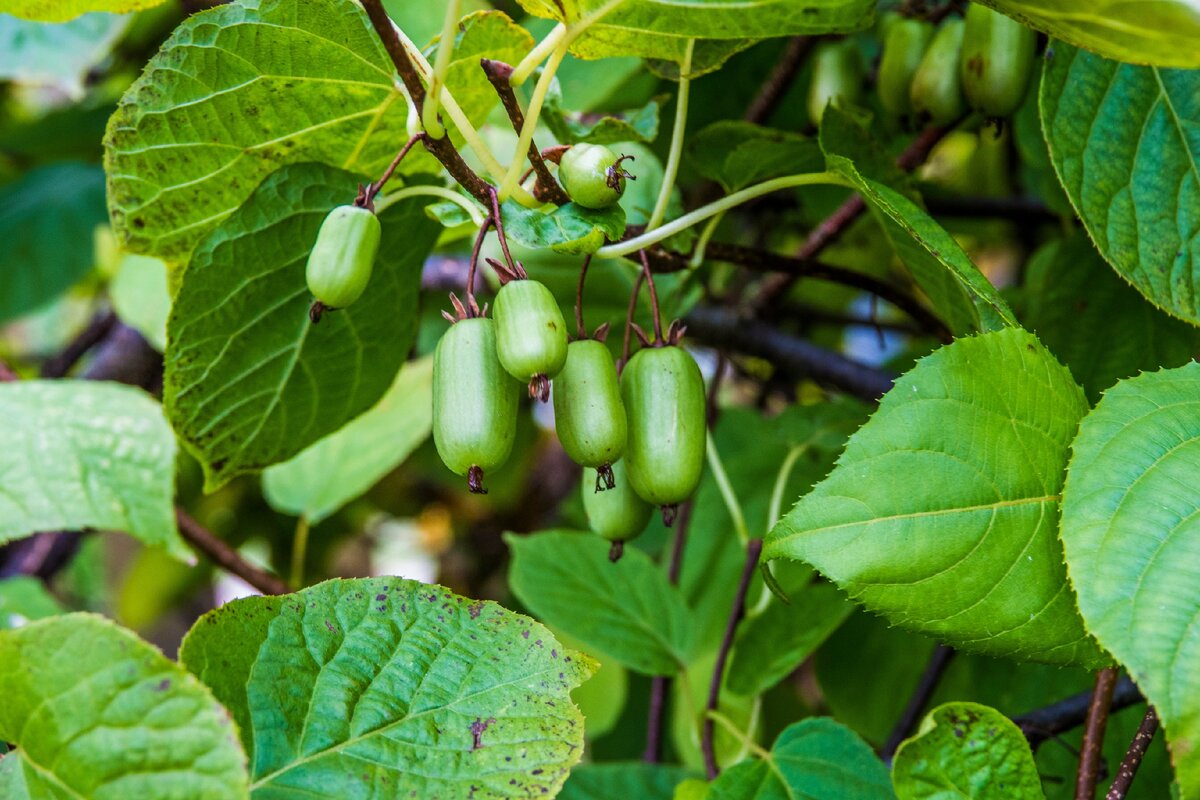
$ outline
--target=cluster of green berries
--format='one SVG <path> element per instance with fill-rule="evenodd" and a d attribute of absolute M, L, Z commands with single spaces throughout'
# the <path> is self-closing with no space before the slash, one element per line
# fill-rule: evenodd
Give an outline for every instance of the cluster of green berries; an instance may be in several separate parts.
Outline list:
<path fill-rule="evenodd" d="M 936 27 L 930 22 L 913 18 L 890 17 L 881 25 L 883 44 L 876 87 L 881 107 L 892 117 L 939 125 L 949 124 L 960 118 L 968 107 L 991 119 L 1002 119 L 1014 113 L 1023 101 L 1034 70 L 1036 35 L 1030 28 L 984 6 L 972 2 L 963 18 L 949 18 Z M 808 97 L 809 116 L 818 123 L 827 105 L 861 104 L 863 69 L 859 52 L 851 40 L 821 44 L 814 56 L 813 76 Z"/>

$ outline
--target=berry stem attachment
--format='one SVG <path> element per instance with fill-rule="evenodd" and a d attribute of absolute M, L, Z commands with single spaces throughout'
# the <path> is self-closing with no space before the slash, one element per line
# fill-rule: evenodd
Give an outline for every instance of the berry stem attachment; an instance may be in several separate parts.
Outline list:
<path fill-rule="evenodd" d="M 638 298 L 645 275 L 645 271 L 638 271 L 630 297 L 625 325 L 621 358 L 617 366 L 619 375 L 630 358 L 631 352 L 631 340 Z"/>
<path fill-rule="evenodd" d="M 654 338 L 654 346 L 661 346 L 665 341 L 663 334 L 659 304 L 656 288 L 649 264 L 649 260 L 645 250 L 640 250 L 639 255 L 643 269 L 643 273 L 650 296 Z"/>
<path fill-rule="evenodd" d="M 587 338 L 587 332 L 584 324 L 583 311 L 583 298 L 584 288 L 587 272 L 591 262 L 592 257 L 589 253 L 585 258 L 581 266 L 577 287 L 575 306 L 575 317 L 577 332 L 577 339 L 582 340 Z"/>
<path fill-rule="evenodd" d="M 423 132 L 419 132 L 409 138 L 405 144 L 382 174 L 379 179 L 369 185 L 365 193 L 355 200 L 355 204 L 360 206 L 369 208 L 384 185 L 392 176 L 403 160 L 417 143 L 424 140 L 427 135 Z M 360 198 L 365 202 L 359 202 Z"/>

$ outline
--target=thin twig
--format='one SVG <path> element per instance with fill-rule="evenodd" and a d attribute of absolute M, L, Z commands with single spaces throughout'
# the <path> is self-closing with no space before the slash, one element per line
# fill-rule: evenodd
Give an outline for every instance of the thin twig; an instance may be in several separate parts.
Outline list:
<path fill-rule="evenodd" d="M 1086 720 L 1076 784 L 1075 800 L 1094 800 L 1100 765 L 1103 759 L 1103 741 L 1118 672 L 1116 668 L 1109 667 L 1099 670 L 1096 675 L 1095 684 Z"/>
<path fill-rule="evenodd" d="M 745 563 L 732 608 L 713 670 L 705 711 L 710 712 L 717 710 L 725 665 L 733 645 L 738 625 L 744 613 L 746 596 L 761 554 L 763 543 L 761 539 L 751 539 L 748 543 Z M 719 774 L 720 770 L 716 760 L 714 734 L 714 724 L 712 718 L 706 714 L 703 725 L 701 745 L 708 779 L 713 781 Z"/>
<path fill-rule="evenodd" d="M 782 332 L 765 322 L 740 316 L 732 310 L 708 306 L 696 306 L 684 319 L 690 336 L 715 346 L 720 346 L 733 351 L 766 359 L 778 370 L 795 378 L 807 378 L 838 389 L 869 402 L 875 402 L 892 387 L 894 379 L 890 373 L 852 360 L 840 354 Z"/>
<path fill-rule="evenodd" d="M 382 188 L 392 176 L 397 168 L 417 142 L 425 140 L 426 135 L 423 131 L 411 136 L 382 174 L 379 179 L 372 183 L 366 193 L 366 201 L 368 205 L 372 202 Z"/>
<path fill-rule="evenodd" d="M 1044 742 L 1084 723 L 1093 693 L 1089 690 L 1072 696 L 1014 718 L 1014 722 L 1022 731 L 1034 751 Z M 1121 677 L 1117 682 L 1110 707 L 1110 714 L 1144 701 L 1135 684 L 1128 677 Z"/>
<path fill-rule="evenodd" d="M 766 121 L 778 107 L 793 82 L 815 41 L 813 37 L 798 36 L 792 38 L 771 72 L 745 112 L 744 119 L 753 123 L 760 124 Z"/>
<path fill-rule="evenodd" d="M 520 273 L 515 261 L 512 257 L 503 224 L 501 209 L 498 194 L 495 188 L 488 185 L 489 207 L 491 208 L 492 224 L 496 231 L 498 240 L 507 266 L 515 272 Z"/>
<path fill-rule="evenodd" d="M 631 352 L 631 339 L 639 294 L 646 274 L 644 271 L 639 271 L 635 280 L 630 296 L 625 325 L 621 358 L 617 366 L 619 375 L 630 358 Z"/>
<path fill-rule="evenodd" d="M 116 314 L 110 310 L 96 315 L 83 330 L 72 339 L 60 352 L 43 363 L 39 372 L 41 378 L 63 378 L 85 354 L 106 338 L 118 321 Z"/>
<path fill-rule="evenodd" d="M 889 763 L 902 742 L 913 732 L 947 668 L 951 662 L 956 651 L 946 645 L 940 644 L 935 647 L 915 689 L 880 754 L 885 763 Z"/>
<path fill-rule="evenodd" d="M 500 61 L 484 58 L 480 60 L 481 66 L 498 95 L 515 131 L 519 134 L 525 123 L 525 118 L 509 80 L 513 71 L 512 66 Z M 533 170 L 538 176 L 534 194 L 540 200 L 550 202 L 560 206 L 571 201 L 549 170 L 537 145 L 531 139 L 529 147 L 528 157 Z"/>
<path fill-rule="evenodd" d="M 478 264 L 479 258 L 486 235 L 493 221 L 490 214 L 485 220 L 476 237 L 473 246 L 468 266 L 465 287 L 465 293 L 468 300 L 468 307 L 470 307 L 474 294 Z"/>
<path fill-rule="evenodd" d="M 1124 800 L 1132 783 L 1143 758 L 1149 747 L 1160 723 L 1155 708 L 1149 707 L 1118 769 L 1117 774 L 1106 795 L 1106 800 Z"/>
<path fill-rule="evenodd" d="M 289 587 L 281 578 L 246 561 L 227 543 L 213 534 L 188 515 L 182 508 L 176 507 L 176 519 L 181 536 L 217 565 L 241 579 L 262 593 L 268 595 L 280 595 L 289 593 Z"/>
<path fill-rule="evenodd" d="M 361 0 L 370 21 L 398 72 L 418 112 L 423 112 L 426 92 L 416 68 L 394 28 L 390 18 L 380 0 Z M 439 139 L 425 138 L 421 140 L 425 148 L 443 165 L 454 180 L 482 203 L 488 205 L 490 185 L 469 167 L 448 136 Z"/>

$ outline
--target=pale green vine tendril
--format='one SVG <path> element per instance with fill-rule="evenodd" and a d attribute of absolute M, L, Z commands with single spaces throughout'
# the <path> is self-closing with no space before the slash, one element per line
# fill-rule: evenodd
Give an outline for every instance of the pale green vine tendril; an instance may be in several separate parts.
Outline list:
<path fill-rule="evenodd" d="M 505 200 L 513 191 L 519 188 L 519 179 L 524 167 L 525 156 L 528 152 L 542 107 L 555 74 L 567 52 L 568 41 L 564 38 L 554 50 L 540 76 L 532 94 L 519 135 L 514 157 L 498 189 L 498 196 L 501 201 Z"/>
<path fill-rule="evenodd" d="M 302 515 L 298 518 L 294 532 L 290 576 L 290 583 L 293 589 L 302 589 L 308 537 L 310 526 L 306 516 Z"/>
<path fill-rule="evenodd" d="M 396 85 L 405 102 L 407 107 L 408 113 L 406 121 L 406 131 L 408 138 L 412 138 L 422 131 L 422 127 L 419 113 L 405 85 L 401 82 Z"/>
<path fill-rule="evenodd" d="M 385 195 L 376 201 L 376 214 L 380 213 L 393 204 L 409 198 L 420 196 L 428 196 L 435 197 L 455 203 L 465 210 L 476 227 L 480 227 L 484 224 L 486 217 L 476 204 L 466 197 L 448 188 L 438 186 L 418 185 L 401 189 Z"/>
<path fill-rule="evenodd" d="M 671 143 L 658 198 L 646 228 L 647 233 L 659 227 L 665 217 L 670 198 L 677 176 L 682 154 L 690 90 L 690 77 L 695 39 L 689 39 L 686 46 L 684 57 L 679 66 L 680 71 L 675 120 Z"/>
<path fill-rule="evenodd" d="M 730 483 L 719 454 L 712 433 L 708 431 L 706 453 L 709 465 L 719 489 L 725 505 L 734 525 L 735 531 L 743 547 L 749 542 L 749 533 L 742 508 Z"/>
<path fill-rule="evenodd" d="M 702 230 L 699 236 L 688 264 L 689 268 L 695 269 L 699 267 L 703 264 L 708 244 L 724 216 L 724 211 L 715 215 L 710 219 Z"/>
<path fill-rule="evenodd" d="M 449 90 L 443 86 L 439 94 L 441 106 L 463 136 L 467 145 L 476 155 L 494 181 L 502 181 L 506 171 L 484 141 L 478 130 L 474 127 Z M 419 75 L 427 85 L 430 81 L 434 70 L 422 53 L 400 28 L 393 23 L 393 27 L 396 31 L 411 59 Z M 522 187 L 516 187 L 512 193 L 514 198 L 524 206 L 532 208 L 541 207 L 541 203 Z"/>
<path fill-rule="evenodd" d="M 459 16 L 460 0 L 447 0 L 447 6 L 437 52 L 435 68 L 429 86 L 428 96 L 423 108 L 422 119 L 425 131 L 434 139 L 442 139 L 446 132 L 438 116 L 441 93 L 451 62 L 455 38 L 455 29 Z"/>
<path fill-rule="evenodd" d="M 649 247 L 710 218 L 763 195 L 784 189 L 817 184 L 837 185 L 853 188 L 852 184 L 840 175 L 828 172 L 806 173 L 781 177 L 751 186 L 694 210 L 655 229 L 634 238 L 602 247 L 594 254 L 601 258 L 613 258 L 627 255 Z"/>
<path fill-rule="evenodd" d="M 707 717 L 723 727 L 729 733 L 742 744 L 744 750 L 753 754 L 764 761 L 770 762 L 772 758 L 771 753 L 756 742 L 744 731 L 725 715 L 714 709 L 706 713 Z"/>
<path fill-rule="evenodd" d="M 537 67 L 559 44 L 567 36 L 568 28 L 564 23 L 558 23 L 547 36 L 532 49 L 514 68 L 509 80 L 510 85 L 514 87 L 522 85 Z"/>
<path fill-rule="evenodd" d="M 779 469 L 773 487 L 768 508 L 766 532 L 770 531 L 776 524 L 781 516 L 783 497 L 789 479 L 800 456 L 806 452 L 809 446 L 808 442 L 791 447 Z M 783 590 L 777 585 L 772 587 L 765 574 L 763 589 L 753 609 L 748 612 L 748 616 L 760 614 L 769 603 L 771 595 Z M 769 569 L 769 563 L 764 561 L 760 566 L 765 573 Z M 781 596 L 781 601 L 788 602 L 786 596 Z M 769 580 L 774 580 L 773 575 Z"/>

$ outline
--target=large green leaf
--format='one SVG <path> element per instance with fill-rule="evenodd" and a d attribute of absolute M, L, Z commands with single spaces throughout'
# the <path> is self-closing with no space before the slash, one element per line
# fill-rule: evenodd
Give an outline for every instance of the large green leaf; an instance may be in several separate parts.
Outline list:
<path fill-rule="evenodd" d="M 1200 499 L 1194 489 L 1200 464 L 1200 364 L 1191 363 L 1183 367 L 1142 375 L 1108 390 L 1094 411 L 1085 418 L 1075 441 L 1064 494 L 1062 533 L 1068 568 L 1088 630 L 1124 665 L 1162 718 L 1184 797 L 1200 797 L 1200 674 L 1194 666 L 1200 661 L 1200 638 L 1195 633 L 1200 613 L 1200 582 L 1196 565 L 1200 562 Z"/>
<path fill-rule="evenodd" d="M 429 436 L 432 426 L 432 357 L 418 361 L 408 363 L 401 369 L 391 387 L 377 404 L 336 432 L 322 439 L 288 461 L 269 468 L 263 474 L 263 491 L 269 503 L 278 510 L 304 517 L 315 525 L 368 489 L 405 459 Z"/>
<path fill-rule="evenodd" d="M 571 52 L 583 58 L 597 58 L 632 55 L 678 62 L 682 60 L 688 39 L 748 40 L 784 36 L 854 31 L 870 26 L 874 15 L 875 0 L 807 0 L 803 4 L 792 0 L 700 0 L 683 4 L 672 0 L 626 0 L 614 4 L 609 0 L 518 0 L 524 9 L 535 15 L 573 23 L 602 11 L 607 6 L 613 7 L 572 44 Z"/>
<path fill-rule="evenodd" d="M 1044 797 L 1038 772 L 1027 741 L 1019 728 L 1003 714 L 987 706 L 966 702 L 954 702 L 937 707 L 926 716 L 917 734 L 902 745 L 895 755 L 892 777 L 897 796 L 902 800 L 1040 800 Z"/>
<path fill-rule="evenodd" d="M 1065 239 L 1052 241 L 1035 253 L 1028 265 L 1026 277 L 1027 302 L 1024 320 L 1050 350 L 1066 364 L 1093 402 L 1117 381 L 1149 368 L 1180 366 L 1190 360 L 1200 347 L 1200 329 L 1167 316 L 1150 304 L 1113 272 L 1081 231 Z"/>
<path fill-rule="evenodd" d="M 505 538 L 514 555 L 508 583 L 519 600 L 541 619 L 581 641 L 586 646 L 634 670 L 650 675 L 673 675 L 687 664 L 692 650 L 692 620 L 681 595 L 649 557 L 637 548 L 628 548 L 616 564 L 608 560 L 609 543 L 591 534 L 567 532 L 547 532 L 530 535 L 509 535 Z"/>
<path fill-rule="evenodd" d="M 45 585 L 40 579 L 27 576 L 17 576 L 0 580 L 0 630 L 19 627 L 30 621 L 65 613 L 65 609 L 54 596 L 50 594 Z"/>
<path fill-rule="evenodd" d="M 851 182 L 878 217 L 890 242 L 916 282 L 929 298 L 937 314 L 956 335 L 982 330 L 989 331 L 1017 324 L 1011 309 L 952 236 L 918 205 L 916 193 L 896 181 L 897 168 L 889 161 L 883 162 L 869 133 L 846 113 L 834 107 L 823 116 L 819 139 L 830 169 Z"/>
<path fill-rule="evenodd" d="M 807 561 L 836 582 L 855 599 L 897 624 L 934 636 L 962 649 L 999 656 L 1061 664 L 1101 665 L 1106 659 L 1085 632 L 1066 578 L 1057 531 L 1058 506 L 1069 444 L 1088 404 L 1068 372 L 1029 333 L 1015 328 L 960 340 L 923 359 L 886 394 L 872 419 L 851 438 L 833 473 L 800 502 L 769 534 L 764 555 Z"/>
<path fill-rule="evenodd" d="M 1056 171 L 1072 203 L 1103 256 L 1152 303 L 1181 318 L 1200 324 L 1200 71 L 1163 69 L 1122 64 L 1061 43 L 1054 43 L 1047 57 L 1040 95 L 1042 123 Z"/>
<path fill-rule="evenodd" d="M 0 471 L 0 543 L 41 531 L 88 528 L 124 531 L 150 545 L 163 547 L 180 559 L 191 558 L 176 531 L 173 512 L 175 440 L 159 405 L 141 390 L 107 382 L 63 380 L 0 383 Z"/>
<path fill-rule="evenodd" d="M 614 800 L 618 798 L 628 798 L 632 800 L 671 800 L 676 785 L 693 775 L 688 769 L 674 765 L 650 764 L 639 762 L 585 764 L 572 771 L 571 775 L 559 796 L 560 800 Z"/>
<path fill-rule="evenodd" d="M 55 299 L 86 274 L 93 264 L 91 243 L 95 227 L 104 221 L 104 177 L 101 168 L 77 163 L 61 163 L 33 170 L 19 180 L 0 189 L 0 240 L 4 243 L 3 268 L 0 272 L 0 322 L 31 312 Z"/>
<path fill-rule="evenodd" d="M 1192 0 L 1156 0 L 1152 2 L 1130 2 L 1126 0 L 977 0 L 1053 37 L 1124 62 L 1193 68 L 1200 67 L 1200 7 Z"/>
<path fill-rule="evenodd" d="M 442 588 L 396 578 L 332 580 L 282 598 L 253 597 L 235 601 L 201 618 L 182 643 L 181 661 L 214 691 L 240 722 L 251 764 L 251 791 L 258 800 L 334 795 L 349 800 L 425 797 L 501 798 L 554 796 L 583 751 L 583 720 L 568 693 L 590 675 L 593 666 L 586 656 L 564 649 L 542 625 L 490 602 L 466 600 Z"/>
<path fill-rule="evenodd" d="M 122 13 L 140 10 L 161 4 L 165 0 L 0 0 L 0 13 L 9 14 L 26 19 L 47 22 L 62 22 L 90 12 L 101 12 Z"/>
<path fill-rule="evenodd" d="M 40 621 L 0 635 L 0 739 L 19 747 L 0 761 L 0 795 L 8 800 L 167 800 L 184 797 L 200 800 L 235 800 L 248 797 L 245 758 L 229 716 L 202 684 L 147 643 L 110 622 L 91 614 L 73 614 Z"/>
<path fill-rule="evenodd" d="M 264 177 L 283 164 L 311 161 L 377 175 L 406 140 L 407 105 L 396 85 L 392 64 L 360 7 L 352 0 L 245 0 L 192 15 L 180 26 L 125 95 L 110 122 L 106 141 L 110 207 L 115 229 L 131 249 L 180 261 L 207 232 L 238 207 Z M 497 13 L 468 18 L 468 28 L 458 39 L 463 54 L 446 81 L 473 121 L 481 122 L 495 102 L 495 94 L 481 91 L 478 57 L 484 53 L 507 60 L 518 60 L 530 43 L 528 34 Z M 436 163 L 418 148 L 402 163 L 401 172 L 435 171 Z"/>
<path fill-rule="evenodd" d="M 305 280 L 305 263 L 320 224 L 330 209 L 353 198 L 360 176 L 317 164 L 287 166 L 270 176 L 241 207 L 200 244 L 184 276 L 169 317 L 164 398 L 173 427 L 204 465 L 207 487 L 215 488 L 234 476 L 286 460 L 374 405 L 391 385 L 415 337 L 420 270 L 440 228 L 425 216 L 423 199 L 412 197 L 379 212 L 384 234 L 371 279 L 362 298 L 350 307 L 327 315 L 315 326 L 306 316 L 311 299 Z"/>
<path fill-rule="evenodd" d="M 60 24 L 48 24 L 20 19 L 2 12 L 10 10 L 0 1 L 0 80 L 10 80 L 20 83 L 52 86 L 76 99 L 83 98 L 85 78 L 90 69 L 104 60 L 127 27 L 128 18 L 106 13 L 91 13 Z"/>
<path fill-rule="evenodd" d="M 706 800 L 872 800 L 888 800 L 894 797 L 885 767 L 864 741 L 851 731 L 828 718 L 810 718 L 789 726 L 777 738 L 771 750 L 769 759 L 743 762 L 724 771 L 710 787 Z"/>

